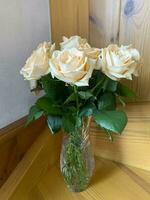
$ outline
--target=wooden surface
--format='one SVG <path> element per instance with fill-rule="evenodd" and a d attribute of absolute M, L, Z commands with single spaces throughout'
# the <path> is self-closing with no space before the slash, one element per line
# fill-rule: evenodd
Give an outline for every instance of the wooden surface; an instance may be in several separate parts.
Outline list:
<path fill-rule="evenodd" d="M 24 127 L 26 121 L 26 117 L 12 124 L 7 127 L 0 130 L 0 188 L 7 179 L 11 173 L 15 168 L 20 161 L 21 160 L 28 149 L 33 143 L 39 134 L 43 129 L 45 127 L 45 123 L 44 120 L 39 120 L 35 122 L 27 128 Z"/>
<path fill-rule="evenodd" d="M 89 15 L 88 6 L 88 1 L 86 0 L 81 0 L 83 1 L 77 0 L 50 0 L 51 21 L 52 39 L 55 43 L 56 41 L 57 46 L 60 41 L 62 41 L 62 36 L 69 36 L 67 37 L 74 35 L 80 35 L 83 37 L 88 38 L 89 30 L 88 32 L 89 26 L 88 19 Z"/>
<path fill-rule="evenodd" d="M 58 161 L 60 148 L 61 134 L 54 136 L 47 134 L 47 130 L 46 128 L 33 145 L 7 181 L 1 189 L 0 192 L 0 199 L 5 200 L 115 200 L 113 199 L 122 200 L 150 200 L 150 171 L 148 171 L 125 165 L 112 161 L 96 157 L 96 166 L 92 180 L 89 187 L 86 191 L 79 193 L 73 193 L 69 192 L 65 184 L 62 176 L 60 172 Z"/>
<path fill-rule="evenodd" d="M 7 199 L 16 200 L 24 200 L 24 199 L 28 200 L 27 196 L 29 192 L 40 180 L 43 176 L 47 169 L 54 165 L 58 160 L 60 152 L 60 148 L 61 134 L 57 134 L 56 136 L 51 135 L 48 128 L 44 128 L 40 135 L 26 154 L 22 160 L 17 166 L 3 186 L 1 187 L 0 192 L 0 199 L 3 200 L 9 200 Z"/>
<path fill-rule="evenodd" d="M 23 158 L 0 190 L 0 199 L 5 200 L 70 200 L 74 199 L 83 200 L 114 200 L 117 196 L 117 200 L 150 200 L 150 171 L 144 170 L 118 163 L 114 161 L 110 161 L 100 158 L 101 155 L 107 157 L 109 155 L 113 155 L 112 159 L 121 158 L 120 162 L 125 162 L 124 158 L 128 158 L 127 163 L 135 164 L 138 161 L 139 166 L 143 166 L 142 161 L 147 166 L 150 157 L 146 157 L 143 150 L 141 155 L 139 149 L 135 147 L 139 142 L 145 144 L 146 135 L 142 135 L 139 131 L 139 135 L 133 136 L 133 141 L 131 135 L 126 136 L 126 138 L 120 137 L 115 138 L 116 142 L 122 141 L 119 149 L 115 143 L 106 142 L 106 138 L 100 134 L 100 132 L 96 132 L 95 125 L 92 124 L 91 131 L 95 131 L 92 135 L 92 139 L 97 157 L 96 168 L 94 176 L 90 186 L 87 191 L 77 194 L 75 194 L 68 192 L 61 175 L 57 163 L 59 159 L 61 140 L 61 133 L 54 136 L 50 134 L 48 128 L 43 129 L 40 135 Z M 139 106 L 139 110 L 132 105 L 132 110 L 128 106 L 129 112 L 128 110 L 129 119 L 134 122 L 145 120 L 149 121 L 150 104 L 147 104 L 147 112 L 144 112 L 141 118 L 136 118 L 137 114 L 142 113 L 142 105 Z M 129 149 L 128 142 L 132 144 L 132 148 Z M 125 157 L 117 157 L 122 154 Z M 104 140 L 107 145 L 103 145 Z M 109 148 L 112 144 L 114 148 Z M 149 153 L 149 148 L 145 150 Z M 99 133 L 101 138 L 97 137 Z M 106 155 L 103 155 L 105 151 Z M 137 128 L 140 132 L 139 128 Z M 143 161 L 142 159 L 143 154 Z"/>
<path fill-rule="evenodd" d="M 114 133 L 114 141 L 112 142 L 108 140 L 108 138 L 105 133 L 101 132 L 99 128 L 93 122 L 91 125 L 91 138 L 94 150 L 96 155 L 102 157 L 110 159 L 126 164 L 144 169 L 150 170 L 150 103 L 131 103 L 127 105 L 126 109 L 128 117 L 128 123 L 122 135 L 115 135 Z"/>
<path fill-rule="evenodd" d="M 119 26 L 120 20 L 119 22 L 120 14 L 120 0 L 90 0 L 89 11 L 89 22 L 90 26 L 89 33 L 90 38 L 89 39 L 91 44 L 96 47 L 104 47 L 113 42 L 114 43 L 118 43 L 119 31 Z"/>
<path fill-rule="evenodd" d="M 130 84 L 134 90 L 136 90 L 139 95 L 140 100 L 143 101 L 149 101 L 150 99 L 150 91 L 149 87 L 150 83 L 150 58 L 149 54 L 150 48 L 150 1 L 148 0 L 122 0 L 122 4 L 120 18 L 120 24 L 119 43 L 122 44 L 132 44 L 141 52 L 142 56 L 142 66 L 139 71 L 139 78 L 132 82 Z"/>
<path fill-rule="evenodd" d="M 60 169 L 56 166 L 48 170 L 43 177 L 35 187 L 30 191 L 28 196 L 28 200 L 138 200 L 150 200 L 150 172 L 142 171 L 143 173 L 147 173 L 149 176 L 149 178 L 146 177 L 135 168 L 130 169 L 126 166 L 122 165 L 121 166 L 116 163 L 107 160 L 101 159 L 97 159 L 96 165 L 96 169 L 91 183 L 88 189 L 81 193 L 70 193 L 66 187 L 66 186 L 60 173 Z"/>

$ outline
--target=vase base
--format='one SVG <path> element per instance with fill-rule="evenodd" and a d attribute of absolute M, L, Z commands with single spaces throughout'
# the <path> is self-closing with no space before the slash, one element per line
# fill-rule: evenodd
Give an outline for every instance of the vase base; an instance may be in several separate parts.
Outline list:
<path fill-rule="evenodd" d="M 83 188 L 73 188 L 72 186 L 72 189 L 69 185 L 68 188 L 68 190 L 73 193 L 79 193 L 84 191 L 87 190 L 88 186 L 87 186 Z"/>

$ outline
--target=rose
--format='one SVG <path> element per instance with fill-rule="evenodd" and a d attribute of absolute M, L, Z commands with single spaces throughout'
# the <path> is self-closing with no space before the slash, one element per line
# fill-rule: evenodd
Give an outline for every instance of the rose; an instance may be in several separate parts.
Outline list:
<path fill-rule="evenodd" d="M 55 48 L 55 44 L 51 45 L 50 43 L 44 42 L 45 43 L 41 43 L 38 47 L 27 60 L 25 66 L 21 69 L 20 73 L 24 76 L 25 80 L 31 80 L 33 81 L 31 82 L 35 84 L 32 84 L 32 90 L 34 86 L 35 89 L 36 83 L 35 79 L 36 80 L 40 79 L 41 77 L 49 73 L 50 69 L 49 68 L 49 59 L 50 59 Z"/>
<path fill-rule="evenodd" d="M 86 39 L 84 39 L 79 36 L 73 36 L 69 38 L 65 37 L 63 37 L 63 41 L 61 44 L 60 42 L 61 50 L 73 48 L 77 48 L 79 50 L 84 51 L 87 56 L 92 59 L 97 59 L 100 53 L 100 49 L 96 48 L 92 48 L 88 43 Z"/>
<path fill-rule="evenodd" d="M 96 65 L 97 62 L 100 54 L 100 49 L 96 48 L 92 48 L 87 42 L 87 44 L 83 46 L 82 44 L 79 48 L 79 50 L 84 52 L 86 56 L 90 59 L 92 64 L 95 65 Z"/>
<path fill-rule="evenodd" d="M 140 55 L 138 51 L 135 49 L 131 48 L 131 46 L 123 46 L 119 47 L 116 45 L 109 45 L 107 48 L 101 49 L 101 52 L 99 56 L 98 63 L 96 69 L 99 69 L 106 75 L 110 78 L 114 80 L 118 80 L 122 78 L 124 78 L 132 80 L 132 74 L 136 76 L 137 76 L 137 67 L 139 63 L 140 59 Z"/>
<path fill-rule="evenodd" d="M 95 65 L 97 61 L 98 57 L 100 53 L 100 49 L 96 48 L 92 48 L 88 43 L 86 39 L 84 39 L 79 36 L 73 36 L 69 38 L 65 37 L 63 37 L 63 41 L 61 44 L 60 42 L 61 50 L 73 48 L 76 48 L 81 51 L 85 51 L 84 52 L 88 58 L 90 58 L 92 64 Z"/>
<path fill-rule="evenodd" d="M 79 36 L 73 36 L 69 38 L 65 37 L 63 37 L 63 41 L 64 42 L 60 43 L 61 50 L 75 48 L 79 48 L 81 46 L 87 45 L 88 44 L 86 39 L 84 39 Z"/>
<path fill-rule="evenodd" d="M 66 49 L 62 51 L 54 51 L 52 57 L 49 62 L 50 67 L 50 71 L 53 78 L 55 77 L 58 79 L 70 84 L 80 86 L 88 86 L 88 83 L 91 76 L 94 68 L 92 64 L 90 63 L 90 59 L 87 58 L 84 52 L 77 50 L 79 49 L 73 48 L 71 49 Z"/>

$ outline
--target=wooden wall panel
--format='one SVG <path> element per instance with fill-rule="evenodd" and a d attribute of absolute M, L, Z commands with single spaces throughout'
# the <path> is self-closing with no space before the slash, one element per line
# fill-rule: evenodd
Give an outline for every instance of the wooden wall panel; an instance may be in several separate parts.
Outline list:
<path fill-rule="evenodd" d="M 29 148 L 33 143 L 40 133 L 44 129 L 46 124 L 44 120 L 44 118 L 34 122 L 27 128 L 24 127 L 25 121 L 26 123 L 26 117 L 11 125 L 10 126 L 0 130 L 0 188 L 15 168 Z"/>
<path fill-rule="evenodd" d="M 67 37 L 74 35 L 80 35 L 83 37 L 88 38 L 89 30 L 89 19 L 88 21 L 89 15 L 89 5 L 87 0 L 50 0 L 51 21 L 52 33 L 52 40 L 57 43 L 57 47 L 58 46 L 58 42 L 62 41 L 62 36 L 69 36 Z"/>
<path fill-rule="evenodd" d="M 133 44 L 133 46 L 139 50 L 142 55 L 142 67 L 139 68 L 139 77 L 134 79 L 134 81 L 127 81 L 127 84 L 137 92 L 139 98 L 136 100 L 141 101 L 150 101 L 150 92 L 149 88 L 150 80 L 150 58 L 149 54 L 150 42 L 150 4 L 149 0 L 90 0 L 90 41 L 92 45 L 99 47 L 104 47 L 111 43 L 117 43 L 126 45 L 129 44 Z"/>
<path fill-rule="evenodd" d="M 120 17 L 120 31 L 119 36 L 120 34 L 119 43 L 122 44 L 133 44 L 133 46 L 137 48 L 141 52 L 142 56 L 142 66 L 139 70 L 139 76 L 135 81 L 130 83 L 130 84 L 134 90 L 135 89 L 139 95 L 139 100 L 144 101 L 149 101 L 150 99 L 150 91 L 149 87 L 150 83 L 150 58 L 149 54 L 150 48 L 150 1 L 148 0 L 122 0 L 121 14 Z"/>
<path fill-rule="evenodd" d="M 149 21 L 150 17 L 150 5 L 149 0 L 81 0 L 50 0 L 51 16 L 52 32 L 52 36 L 53 40 L 57 43 L 61 41 L 63 35 L 69 36 L 74 35 L 80 35 L 87 38 L 92 45 L 98 47 L 105 47 L 111 43 L 127 44 L 131 44 L 138 49 L 142 55 L 142 66 L 139 70 L 139 77 L 134 79 L 134 81 L 126 81 L 137 93 L 139 98 L 138 97 L 137 101 L 150 101 L 150 92 L 149 88 L 150 76 L 150 59 L 149 55 L 150 39 L 150 25 Z"/>
<path fill-rule="evenodd" d="M 89 32 L 90 36 L 90 42 L 93 46 L 100 47 L 104 47 L 113 42 L 114 43 L 118 43 L 119 30 L 119 26 L 120 18 L 119 20 L 120 12 L 121 0 L 90 0 L 90 6 L 89 4 L 90 14 L 90 28 Z"/>

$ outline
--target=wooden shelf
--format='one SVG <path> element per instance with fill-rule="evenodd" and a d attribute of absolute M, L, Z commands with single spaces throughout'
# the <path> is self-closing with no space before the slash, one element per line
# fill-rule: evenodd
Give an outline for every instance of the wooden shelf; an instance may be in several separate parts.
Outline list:
<path fill-rule="evenodd" d="M 59 167 L 55 166 L 47 171 L 43 177 L 40 181 L 29 193 L 28 200 L 138 200 L 136 199 L 143 200 L 150 200 L 150 172 L 143 170 L 131 167 L 127 167 L 127 166 L 110 161 L 102 159 L 96 159 L 96 168 L 94 176 L 91 183 L 89 187 L 85 192 L 77 193 L 77 194 L 69 192 L 67 188 L 60 173 Z"/>

